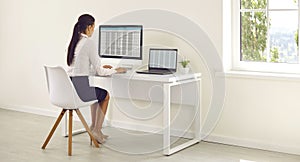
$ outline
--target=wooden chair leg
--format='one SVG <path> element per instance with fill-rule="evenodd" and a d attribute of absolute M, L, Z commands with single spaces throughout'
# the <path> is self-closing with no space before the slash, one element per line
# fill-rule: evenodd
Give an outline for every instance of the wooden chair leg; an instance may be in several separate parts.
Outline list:
<path fill-rule="evenodd" d="M 42 149 L 45 149 L 52 136 L 61 120 L 64 115 L 66 111 L 67 110 L 63 109 L 60 114 L 51 130 L 42 147 Z"/>
<path fill-rule="evenodd" d="M 68 155 L 71 156 L 72 154 L 72 130 L 73 116 L 73 110 L 69 110 L 69 129 L 68 144 Z"/>
<path fill-rule="evenodd" d="M 76 112 L 79 118 L 87 131 L 95 146 L 95 147 L 99 148 L 99 144 L 98 143 L 94 137 L 86 122 L 79 109 L 75 109 Z"/>

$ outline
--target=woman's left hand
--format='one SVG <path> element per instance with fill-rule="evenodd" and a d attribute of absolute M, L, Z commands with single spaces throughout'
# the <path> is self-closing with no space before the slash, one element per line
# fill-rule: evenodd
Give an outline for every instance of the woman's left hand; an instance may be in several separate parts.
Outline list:
<path fill-rule="evenodd" d="M 110 69 L 113 67 L 110 65 L 103 65 L 103 68 Z"/>

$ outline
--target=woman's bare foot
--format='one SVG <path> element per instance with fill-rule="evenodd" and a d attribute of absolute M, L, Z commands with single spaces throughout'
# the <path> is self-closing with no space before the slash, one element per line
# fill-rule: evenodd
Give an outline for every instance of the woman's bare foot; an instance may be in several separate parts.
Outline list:
<path fill-rule="evenodd" d="M 92 132 L 92 133 L 94 137 L 97 141 L 98 143 L 102 144 L 106 141 L 105 140 L 102 136 L 102 135 L 93 131 Z"/>

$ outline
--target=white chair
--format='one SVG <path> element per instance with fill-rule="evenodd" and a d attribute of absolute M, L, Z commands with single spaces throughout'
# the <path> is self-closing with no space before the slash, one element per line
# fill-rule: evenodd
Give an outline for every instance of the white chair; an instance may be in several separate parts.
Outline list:
<path fill-rule="evenodd" d="M 69 77 L 66 72 L 62 67 L 56 66 L 57 67 L 44 66 L 46 74 L 47 84 L 50 97 L 50 100 L 52 104 L 62 108 L 62 110 L 55 123 L 44 143 L 41 149 L 45 149 L 53 134 L 64 115 L 66 111 L 69 111 L 69 122 L 68 151 L 68 155 L 71 156 L 72 154 L 72 133 L 73 113 L 74 109 L 79 118 L 84 126 L 95 146 L 99 149 L 99 145 L 98 143 L 92 134 L 88 126 L 79 109 L 83 107 L 89 106 L 98 100 L 87 102 L 83 102 L 79 97 Z"/>

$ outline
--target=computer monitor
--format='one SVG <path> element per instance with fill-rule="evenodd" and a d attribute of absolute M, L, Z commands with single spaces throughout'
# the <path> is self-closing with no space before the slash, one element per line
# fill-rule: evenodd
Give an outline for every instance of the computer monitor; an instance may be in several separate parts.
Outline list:
<path fill-rule="evenodd" d="M 99 55 L 101 58 L 105 58 L 116 59 L 122 62 L 120 66 L 124 66 L 124 64 L 128 64 L 129 67 L 132 64 L 141 63 L 142 61 L 143 33 L 143 26 L 141 25 L 100 25 L 99 28 Z M 110 61 L 114 62 L 117 60 L 112 60 Z"/>

